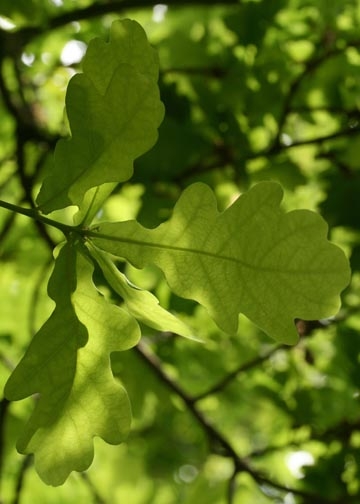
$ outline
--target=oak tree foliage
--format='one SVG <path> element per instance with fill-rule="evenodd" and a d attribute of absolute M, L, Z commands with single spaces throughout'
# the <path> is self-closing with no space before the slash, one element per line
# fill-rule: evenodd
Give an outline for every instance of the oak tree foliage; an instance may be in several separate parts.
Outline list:
<path fill-rule="evenodd" d="M 357 502 L 358 489 L 357 367 L 358 239 L 356 212 L 358 111 L 356 95 L 359 60 L 356 37 L 347 24 L 355 6 L 326 8 L 328 22 L 322 21 L 320 6 L 288 0 L 276 5 L 251 1 L 207 6 L 140 5 L 127 13 L 127 2 L 93 3 L 79 7 L 34 4 L 32 22 L 28 21 L 28 4 L 5 2 L 1 13 L 3 42 L 1 87 L 3 114 L 1 157 L 1 240 L 3 324 L 0 335 L 3 392 L 1 422 L 1 477 L 5 499 L 17 492 L 32 500 L 31 480 L 42 499 L 71 487 L 75 501 L 84 493 L 104 502 L 116 502 L 129 491 L 133 502 L 190 502 L 343 502 Z M 56 47 L 87 48 L 79 68 Z M 15 443 L 25 462 L 34 461 L 35 471 L 16 460 Z M 320 483 L 335 471 L 339 478 L 325 487 Z M 317 23 L 324 39 L 311 30 L 312 23 Z M 297 457 L 302 473 L 290 464 Z M 65 116 L 58 112 L 65 97 Z M 126 487 L 139 480 L 140 488 Z M 349 255 L 354 275 L 350 279 Z M 158 490 L 150 483 L 159 479 Z"/>

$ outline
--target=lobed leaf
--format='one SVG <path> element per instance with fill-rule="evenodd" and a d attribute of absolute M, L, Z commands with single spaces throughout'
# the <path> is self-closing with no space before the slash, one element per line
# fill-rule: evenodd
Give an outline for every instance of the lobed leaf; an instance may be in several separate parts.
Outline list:
<path fill-rule="evenodd" d="M 287 213 L 281 212 L 282 188 L 275 182 L 261 182 L 243 195 L 223 213 L 218 212 L 214 195 L 208 186 L 201 183 L 194 184 L 185 190 L 175 207 L 172 217 L 166 222 L 154 229 L 146 229 L 135 221 L 100 224 L 90 233 L 96 246 L 115 255 L 125 258 L 139 269 L 152 262 L 162 269 L 172 290 L 180 296 L 193 299 L 204 305 L 220 327 L 228 333 L 236 332 L 238 325 L 238 314 L 242 312 L 269 335 L 278 341 L 290 344 L 295 343 L 298 338 L 294 323 L 294 318 L 309 319 L 320 319 L 336 314 L 340 305 L 339 295 L 349 282 L 350 272 L 348 262 L 342 250 L 327 240 L 327 224 L 318 214 L 305 210 L 298 210 Z"/>
<path fill-rule="evenodd" d="M 199 341 L 192 333 L 191 329 L 183 322 L 167 310 L 160 306 L 159 301 L 151 292 L 141 289 L 130 282 L 125 275 L 118 270 L 109 255 L 90 244 L 90 252 L 99 265 L 108 283 L 123 300 L 130 314 L 134 316 L 136 319 L 153 328 L 160 331 L 169 331 L 187 338 Z"/>
<path fill-rule="evenodd" d="M 18 450 L 23 453 L 34 453 L 36 469 L 46 484 L 61 485 L 72 470 L 82 471 L 88 468 L 93 458 L 93 436 L 99 436 L 109 443 L 120 443 L 127 435 L 130 428 L 131 415 L 129 402 L 126 391 L 112 375 L 109 353 L 128 349 L 136 344 L 140 336 L 139 325 L 127 312 L 106 302 L 96 289 L 92 281 L 93 265 L 74 244 L 66 244 L 60 251 L 49 285 L 49 294 L 56 303 L 53 313 L 35 336 L 28 350 L 6 384 L 5 393 L 10 400 L 18 400 L 35 393 L 39 394 L 35 408 L 18 442 Z"/>
<path fill-rule="evenodd" d="M 117 184 L 132 177 L 134 160 L 151 148 L 158 138 L 157 129 L 163 118 L 164 110 L 160 98 L 157 84 L 158 70 L 158 61 L 156 53 L 149 43 L 141 26 L 133 21 L 125 20 L 112 23 L 110 42 L 106 43 L 98 38 L 90 42 L 83 64 L 83 73 L 73 77 L 69 84 L 66 97 L 66 108 L 72 135 L 71 139 L 63 139 L 58 142 L 55 150 L 54 165 L 51 173 L 44 181 L 37 199 L 40 210 L 45 213 L 71 205 L 77 205 L 86 213 L 94 214 L 103 202 L 103 198 L 91 196 L 84 210 L 82 205 L 86 192 L 105 183 Z"/>

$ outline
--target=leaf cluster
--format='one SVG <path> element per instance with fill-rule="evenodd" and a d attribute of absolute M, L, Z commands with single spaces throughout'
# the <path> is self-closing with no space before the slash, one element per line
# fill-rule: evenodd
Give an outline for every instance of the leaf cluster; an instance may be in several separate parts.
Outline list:
<path fill-rule="evenodd" d="M 247 499 L 269 502 L 289 492 L 301 502 L 329 502 L 356 494 L 357 455 L 355 408 L 351 400 L 357 389 L 356 356 L 346 345 L 354 328 L 339 321 L 339 339 L 328 319 L 340 311 L 340 294 L 349 283 L 350 269 L 343 249 L 328 240 L 328 226 L 320 215 L 298 206 L 320 207 L 333 226 L 357 226 L 353 211 L 338 210 L 331 188 L 356 206 L 355 185 L 345 177 L 353 172 L 352 155 L 344 156 L 345 147 L 356 154 L 357 123 L 353 89 L 340 74 L 348 71 L 348 58 L 356 65 L 354 33 L 349 29 L 339 33 L 348 52 L 335 46 L 322 47 L 311 25 L 316 22 L 323 36 L 336 30 L 329 13 L 326 21 L 305 5 L 299 13 L 291 0 L 275 7 L 246 1 L 242 6 L 168 10 L 169 35 L 160 23 L 148 30 L 159 49 L 153 49 L 139 23 L 130 20 L 112 22 L 108 43 L 104 41 L 105 27 L 90 22 L 77 36 L 89 42 L 81 71 L 70 79 L 65 97 L 69 136 L 60 139 L 61 119 L 48 116 L 48 132 L 36 111 L 37 100 L 46 111 L 58 108 L 56 93 L 35 91 L 26 82 L 36 82 L 42 36 L 56 44 L 69 38 L 68 28 L 56 35 L 40 24 L 43 15 L 49 16 L 48 27 L 66 25 L 66 16 L 43 11 L 42 5 L 34 3 L 33 27 L 26 26 L 26 8 L 5 3 L 3 15 L 18 21 L 19 31 L 1 33 L 16 63 L 21 44 L 33 54 L 35 62 L 24 69 L 17 91 L 12 84 L 19 74 L 3 54 L 2 86 L 7 114 L 2 128 L 4 164 L 1 207 L 17 214 L 16 223 L 3 217 L 3 245 L 4 277 L 13 278 L 12 264 L 22 264 L 24 277 L 35 268 L 39 278 L 31 277 L 32 294 L 22 293 L 27 303 L 38 303 L 48 316 L 33 314 L 28 322 L 34 336 L 18 365 L 5 380 L 4 417 L 17 414 L 9 402 L 32 396 L 35 404 L 27 422 L 22 412 L 18 450 L 34 456 L 36 469 L 46 484 L 61 485 L 72 471 L 86 471 L 94 458 L 94 438 L 99 437 L 111 444 L 121 443 L 129 434 L 132 414 L 126 388 L 130 395 L 134 417 L 133 454 L 121 449 L 114 455 L 128 482 L 138 474 L 164 478 L 164 502 L 175 501 L 171 480 L 188 488 L 186 502 L 194 502 L 217 481 L 212 501 Z M 306 470 L 303 486 L 293 481 L 279 461 L 285 458 L 293 445 L 311 452 L 320 464 Z M 328 471 L 341 473 L 348 486 L 335 484 L 330 493 L 322 492 L 316 481 Z M 34 245 L 31 255 L 15 251 L 23 231 Z M 50 249 L 56 248 L 46 294 L 42 286 Z M 349 249 L 358 238 L 337 228 L 337 241 Z M 14 330 L 5 326 L 1 343 L 7 351 Z M 350 288 L 346 310 L 356 303 L 356 289 Z M 337 389 L 346 390 L 341 402 L 331 409 Z M 93 15 L 91 9 L 69 12 L 69 17 Z M 147 449 L 140 442 L 150 427 L 152 437 Z M 17 166 L 8 154 L 14 150 L 11 134 L 16 139 Z M 57 69 L 56 78 L 68 81 L 63 68 Z M 33 218 L 34 226 L 30 231 L 22 216 Z M 15 352 L 14 361 L 28 344 L 25 340 Z M 164 453 L 164 439 L 177 449 Z M 334 437 L 342 446 L 324 448 Z M 314 85 L 322 89 L 321 99 L 315 100 Z M 134 491 L 134 503 L 146 498 Z M 351 469 L 340 471 L 345 459 Z M 96 496 L 96 491 L 88 481 L 88 490 Z M 145 449 L 144 468 L 139 462 Z M 285 212 L 281 205 L 285 190 Z"/>

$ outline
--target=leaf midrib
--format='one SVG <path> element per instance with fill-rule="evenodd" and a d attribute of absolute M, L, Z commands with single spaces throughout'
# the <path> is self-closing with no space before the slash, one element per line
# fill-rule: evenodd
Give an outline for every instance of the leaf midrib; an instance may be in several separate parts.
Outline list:
<path fill-rule="evenodd" d="M 238 264 L 248 269 L 271 273 L 281 274 L 312 275 L 316 275 L 333 274 L 333 272 L 327 269 L 323 270 L 310 271 L 308 268 L 304 270 L 287 270 L 283 268 L 280 270 L 275 268 L 265 267 L 248 263 L 238 258 L 216 253 L 209 251 L 196 249 L 188 247 L 182 247 L 173 245 L 150 242 L 110 235 L 93 231 L 87 231 L 86 235 L 93 238 L 106 240 L 112 242 L 117 242 L 124 243 L 157 249 L 170 250 L 177 252 L 186 253 L 209 257 L 213 259 L 228 261 Z M 99 248 L 103 248 L 101 246 L 97 245 Z M 107 250 L 109 253 L 114 253 L 108 250 Z"/>

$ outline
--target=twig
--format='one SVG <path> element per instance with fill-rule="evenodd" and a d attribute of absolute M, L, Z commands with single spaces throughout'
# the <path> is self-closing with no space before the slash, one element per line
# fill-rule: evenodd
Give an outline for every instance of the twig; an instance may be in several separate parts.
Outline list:
<path fill-rule="evenodd" d="M 356 135 L 360 135 L 360 126 L 348 127 L 324 136 L 301 140 L 286 144 L 279 140 L 273 143 L 270 147 L 260 151 L 245 153 L 238 164 L 242 166 L 248 161 L 254 160 L 259 158 L 276 156 L 290 149 L 310 145 L 319 144 L 319 145 L 337 138 Z M 232 153 L 230 148 L 224 148 L 217 151 L 218 156 L 215 160 L 211 159 L 209 163 L 202 162 L 195 165 L 192 165 L 186 168 L 172 179 L 179 184 L 183 179 L 194 176 L 194 174 L 200 174 L 207 173 L 225 166 L 229 164 L 233 164 L 235 160 L 234 153 Z"/>
<path fill-rule="evenodd" d="M 315 137 L 315 138 L 296 141 L 288 144 L 278 143 L 274 145 L 267 151 L 262 152 L 254 153 L 254 156 L 251 156 L 247 159 L 250 159 L 267 155 L 272 155 L 277 154 L 281 151 L 302 146 L 325 143 L 324 142 L 345 136 L 350 136 L 360 134 L 360 126 L 353 128 L 348 128 L 334 132 L 334 133 L 320 137 Z"/>
<path fill-rule="evenodd" d="M 260 365 L 271 357 L 275 353 L 281 349 L 291 348 L 285 345 L 276 346 L 262 356 L 257 357 L 250 361 L 246 363 L 241 365 L 237 368 L 231 372 L 227 374 L 224 378 L 214 385 L 207 390 L 199 394 L 192 398 L 192 402 L 197 402 L 209 396 L 217 393 L 221 391 L 233 380 L 239 375 L 251 369 Z"/>
<path fill-rule="evenodd" d="M 31 218 L 36 221 L 40 221 L 42 223 L 47 224 L 56 228 L 63 232 L 66 235 L 72 232 L 76 232 L 77 228 L 48 218 L 40 214 L 35 210 L 22 207 L 15 205 L 11 203 L 0 200 L 0 207 L 4 208 L 11 211 Z M 79 232 L 82 230 L 78 230 Z"/>
<path fill-rule="evenodd" d="M 231 372 L 229 373 L 217 383 L 209 388 L 209 389 L 199 394 L 192 398 L 195 403 L 209 396 L 217 393 L 221 391 L 234 379 L 239 375 L 260 365 L 267 360 L 273 355 L 280 350 L 290 351 L 295 347 L 283 344 L 281 345 L 276 345 L 267 352 L 239 366 Z M 297 330 L 302 340 L 310 335 L 314 329 L 325 326 L 318 321 L 306 321 L 298 319 L 296 323 Z"/>
<path fill-rule="evenodd" d="M 355 40 L 350 42 L 343 48 L 336 48 L 329 50 L 323 54 L 307 62 L 304 69 L 294 80 L 291 84 L 285 99 L 280 117 L 278 123 L 278 132 L 274 140 L 273 145 L 269 150 L 272 151 L 277 151 L 280 144 L 280 139 L 284 124 L 288 115 L 291 110 L 291 104 L 301 85 L 304 80 L 307 77 L 322 65 L 326 61 L 343 53 L 350 47 L 360 47 L 360 40 Z"/>

